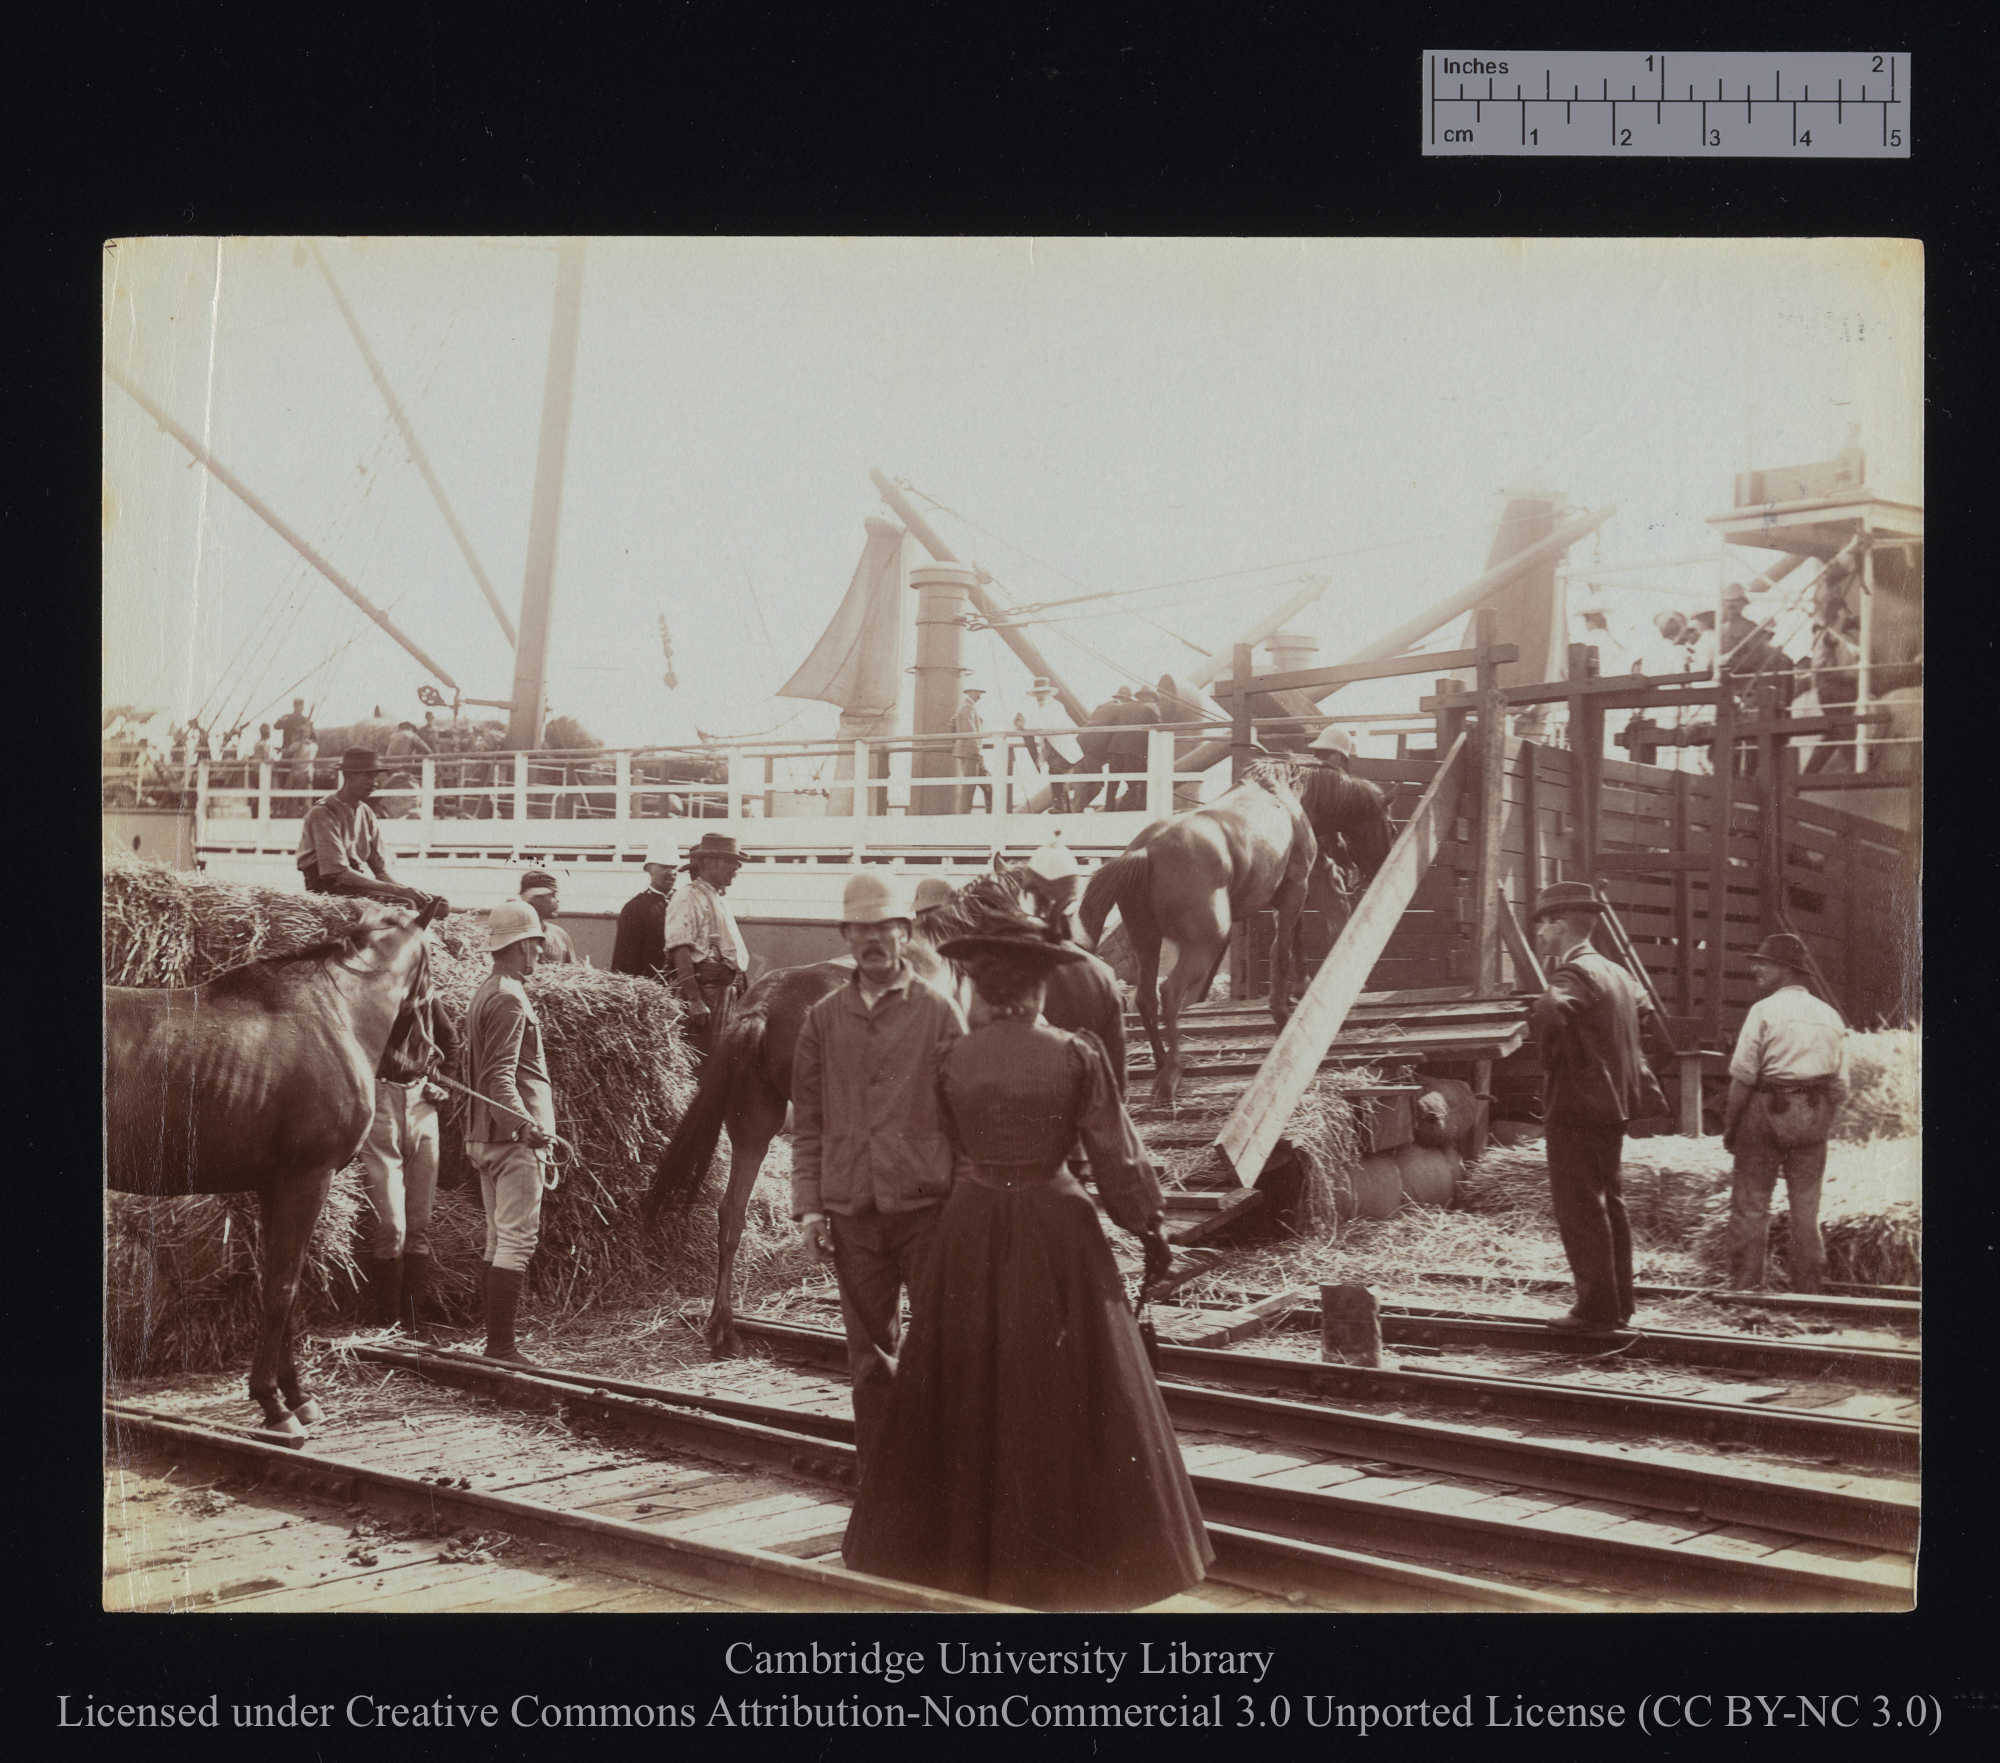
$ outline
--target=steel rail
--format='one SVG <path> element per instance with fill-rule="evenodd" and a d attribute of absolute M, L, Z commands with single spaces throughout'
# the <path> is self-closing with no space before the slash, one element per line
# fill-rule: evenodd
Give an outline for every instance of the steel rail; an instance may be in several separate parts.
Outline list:
<path fill-rule="evenodd" d="M 1487 1415 L 1713 1443 L 1731 1443 L 1902 1473 L 1917 1472 L 1921 1437 L 1916 1427 L 1692 1398 L 1639 1394 L 1546 1381 L 1413 1369 L 1371 1369 L 1235 1351 L 1182 1347 L 1162 1342 L 1162 1367 L 1175 1378 L 1298 1391 L 1310 1395 L 1371 1402 L 1425 1400 Z M 741 1334 L 830 1369 L 845 1369 L 843 1337 L 826 1331 L 738 1316 Z M 1170 1405 L 1183 1385 L 1168 1379 L 1160 1386 Z"/>
<path fill-rule="evenodd" d="M 1631 1288 L 1636 1299 L 1671 1302 L 1698 1299 L 1720 1305 L 1768 1308 L 1779 1313 L 1825 1313 L 1861 1319 L 1916 1323 L 1921 1319 L 1922 1299 L 1906 1296 L 1910 1288 L 1856 1286 L 1817 1293 L 1773 1292 L 1640 1283 Z M 1470 1286 L 1504 1286 L 1520 1291 L 1568 1291 L 1572 1284 L 1568 1279 L 1428 1271 L 1412 1278 Z M 1402 1308 L 1417 1307 L 1405 1299 Z"/>
<path fill-rule="evenodd" d="M 570 1511 L 513 1495 L 444 1488 L 411 1475 L 326 1453 L 311 1444 L 299 1451 L 194 1422 L 136 1411 L 128 1404 L 106 1409 L 108 1443 L 119 1458 L 146 1447 L 164 1448 L 234 1470 L 252 1469 L 270 1487 L 352 1503 L 359 1500 L 405 1519 L 430 1520 L 440 1532 L 447 1526 L 503 1527 L 512 1535 L 562 1545 L 593 1567 L 631 1577 L 635 1569 L 657 1574 L 683 1589 L 690 1583 L 783 1596 L 797 1608 L 866 1609 L 1000 1613 L 1015 1607 L 891 1581 L 768 1551 L 671 1536 L 633 1522 Z"/>
<path fill-rule="evenodd" d="M 1166 1383 L 1161 1388 L 1175 1425 L 1254 1437 L 1261 1441 L 1491 1479 L 1520 1486 L 1680 1512 L 1695 1511 L 1725 1523 L 1750 1524 L 1874 1548 L 1915 1548 L 1919 1509 L 1914 1499 L 1790 1484 L 1726 1465 L 1658 1464 L 1621 1455 L 1614 1447 L 1504 1439 L 1464 1426 L 1355 1413 L 1292 1401 Z M 848 1417 L 817 1415 L 635 1381 L 599 1379 L 586 1373 L 541 1368 L 535 1378 L 716 1414 L 851 1444 L 855 1427 Z M 355 1349 L 366 1360 L 426 1371 L 439 1357 L 371 1347 Z"/>
<path fill-rule="evenodd" d="M 1657 1329 L 1622 1329 L 1598 1335 L 1582 1335 L 1553 1330 L 1544 1323 L 1497 1316 L 1449 1315 L 1385 1305 L 1380 1312 L 1385 1344 L 1519 1348 L 1591 1356 L 1616 1354 L 1622 1357 L 1804 1379 L 1835 1377 L 1897 1390 L 1915 1389 L 1920 1381 L 1921 1355 L 1911 1351 L 1833 1346 L 1817 1347 L 1788 1342 Z M 1280 1322 L 1286 1329 L 1319 1331 L 1319 1311 L 1301 1308 Z"/>
<path fill-rule="evenodd" d="M 475 1361 L 468 1355 L 365 1346 L 351 1349 L 363 1361 L 395 1365 L 431 1380 L 487 1392 L 530 1407 L 552 1407 L 615 1423 L 686 1453 L 774 1464 L 847 1488 L 854 1480 L 853 1423 L 616 1380 L 622 1390 L 650 1392 L 644 1401 L 608 1390 L 602 1380 L 540 1367 L 533 1375 Z M 1221 1570 L 1210 1575 L 1261 1590 L 1309 1591 L 1367 1608 L 1576 1610 L 1586 1607 L 1559 1596 L 1299 1538 L 1264 1535 L 1254 1522 L 1239 1531 L 1223 1525 L 1213 1539 Z M 720 1405 L 786 1423 L 818 1422 L 814 1432 L 798 1432 L 711 1410 Z M 649 1405 L 651 1401 L 674 1402 L 699 1411 L 680 1415 Z"/>

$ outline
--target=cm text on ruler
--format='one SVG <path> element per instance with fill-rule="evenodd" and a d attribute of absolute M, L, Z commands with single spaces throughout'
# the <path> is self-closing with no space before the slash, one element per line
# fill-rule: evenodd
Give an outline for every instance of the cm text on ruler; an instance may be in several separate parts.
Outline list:
<path fill-rule="evenodd" d="M 1907 158 L 1911 152 L 1910 57 L 1901 51 L 1774 54 L 1755 52 L 1439 50 L 1423 56 L 1423 155 Z"/>

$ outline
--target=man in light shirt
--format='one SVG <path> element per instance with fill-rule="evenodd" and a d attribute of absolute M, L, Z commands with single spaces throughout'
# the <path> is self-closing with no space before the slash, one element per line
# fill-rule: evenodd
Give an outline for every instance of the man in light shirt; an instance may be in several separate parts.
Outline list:
<path fill-rule="evenodd" d="M 1790 1228 L 1789 1280 L 1793 1291 L 1816 1292 L 1823 1288 L 1824 1254 L 1818 1219 L 1828 1136 L 1849 1084 L 1845 1025 L 1837 1010 L 1807 990 L 1809 958 L 1800 938 L 1781 932 L 1765 939 L 1750 962 L 1761 994 L 1744 1019 L 1731 1062 L 1723 1141 L 1734 1157 L 1730 1219 L 1725 1240 L 1732 1286 L 1743 1291 L 1763 1288 L 1770 1201 L 1780 1175 L 1786 1182 Z"/>
<path fill-rule="evenodd" d="M 689 880 L 668 902 L 662 925 L 662 943 L 672 972 L 668 982 L 686 1005 L 688 1027 L 699 1057 L 705 1059 L 719 1042 L 733 999 L 747 984 L 748 951 L 735 920 L 723 897 L 745 861 L 733 837 L 709 832 L 689 852 Z"/>

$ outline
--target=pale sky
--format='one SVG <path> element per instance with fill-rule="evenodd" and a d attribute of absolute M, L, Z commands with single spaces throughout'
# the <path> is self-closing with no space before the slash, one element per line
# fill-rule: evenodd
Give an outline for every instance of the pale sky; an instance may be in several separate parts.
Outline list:
<path fill-rule="evenodd" d="M 875 465 L 949 509 L 920 508 L 1017 603 L 1215 578 L 1103 603 L 1031 634 L 1086 702 L 1124 681 L 1183 671 L 1288 597 L 1308 571 L 1334 578 L 1319 604 L 1296 619 L 1331 663 L 1479 574 L 1503 490 L 1538 488 L 1619 513 L 1569 561 L 1602 563 L 1633 625 L 1661 604 L 1644 586 L 1706 592 L 1757 571 L 1758 552 L 1644 575 L 1623 566 L 1717 555 L 1707 516 L 1727 507 L 1736 471 L 1831 457 L 1858 422 L 1874 489 L 1921 502 L 1921 253 L 1881 241 L 603 240 L 586 247 L 579 353 L 555 576 L 549 699 L 612 745 L 832 732 L 833 708 L 772 697 L 831 617 L 861 552 Z M 317 266 L 297 239 L 130 240 L 105 254 L 106 353 L 477 697 L 509 696 L 513 657 L 401 440 Z M 421 669 L 105 379 L 104 700 L 254 722 L 306 696 L 323 724 L 420 715 Z M 502 599 L 518 617 L 550 326 L 552 241 L 330 238 L 320 244 Z M 1027 707 L 1025 672 L 995 635 L 966 641 L 990 726 Z M 1390 683 L 1339 707 L 1379 709 L 1416 696 L 1424 682 Z M 659 616 L 671 626 L 679 688 L 664 687 Z"/>

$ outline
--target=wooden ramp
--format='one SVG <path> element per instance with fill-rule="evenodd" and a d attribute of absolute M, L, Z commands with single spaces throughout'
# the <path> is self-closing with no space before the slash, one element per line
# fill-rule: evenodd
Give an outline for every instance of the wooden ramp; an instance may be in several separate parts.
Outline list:
<path fill-rule="evenodd" d="M 1458 734 L 1390 852 L 1274 1044 L 1224 1120 L 1213 1142 L 1241 1185 L 1254 1183 L 1360 998 L 1363 987 L 1445 838 L 1469 769 L 1469 736 Z"/>

